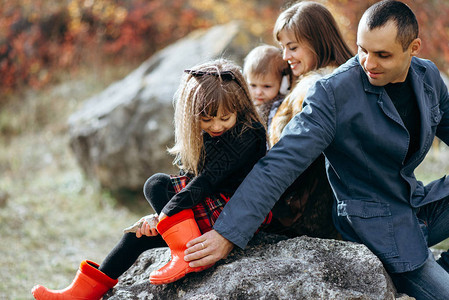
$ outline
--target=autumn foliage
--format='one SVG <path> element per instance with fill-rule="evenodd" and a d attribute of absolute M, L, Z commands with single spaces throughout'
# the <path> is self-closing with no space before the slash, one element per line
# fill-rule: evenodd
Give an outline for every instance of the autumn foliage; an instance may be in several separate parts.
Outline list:
<path fill-rule="evenodd" d="M 148 1 L 144 0 L 122 1 L 94 0 L 73 0 L 58 4 L 50 0 L 21 0 L 19 1 L 5 1 L 0 8 L 2 19 L 0 42 L 0 82 L 2 90 L 16 88 L 25 84 L 35 88 L 39 88 L 49 82 L 58 70 L 72 70 L 83 65 L 88 65 L 117 60 L 130 61 L 148 56 L 158 48 L 184 35 L 195 28 L 208 25 L 195 22 L 199 15 L 191 8 L 187 7 L 185 1 Z"/>
<path fill-rule="evenodd" d="M 59 72 L 75 72 L 78 68 L 87 66 L 94 68 L 106 63 L 141 62 L 156 51 L 182 37 L 195 29 L 204 28 L 234 20 L 244 20 L 252 31 L 261 37 L 261 42 L 272 43 L 271 34 L 272 27 L 281 7 L 285 6 L 287 1 L 277 0 L 227 0 L 104 0 L 1 0 L 0 13 L 0 94 L 26 86 L 34 88 L 40 88 L 55 81 Z M 416 13 L 420 23 L 424 48 L 421 56 L 432 59 L 442 70 L 449 71 L 449 18 L 449 2 L 441 0 L 404 0 Z M 355 51 L 355 34 L 358 20 L 365 9 L 375 1 L 321 0 L 335 15 L 347 40 Z"/>

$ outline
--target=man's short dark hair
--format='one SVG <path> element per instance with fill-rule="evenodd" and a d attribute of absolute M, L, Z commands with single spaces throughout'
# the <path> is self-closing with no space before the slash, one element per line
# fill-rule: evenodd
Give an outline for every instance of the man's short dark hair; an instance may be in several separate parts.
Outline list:
<path fill-rule="evenodd" d="M 418 23 L 415 15 L 411 9 L 405 4 L 399 1 L 389 0 L 385 0 L 372 5 L 364 14 L 365 20 L 369 30 L 372 30 L 384 26 L 387 22 L 391 20 L 395 22 L 397 29 L 397 41 L 402 45 L 404 52 L 408 47 L 412 41 L 418 37 L 419 29 Z"/>

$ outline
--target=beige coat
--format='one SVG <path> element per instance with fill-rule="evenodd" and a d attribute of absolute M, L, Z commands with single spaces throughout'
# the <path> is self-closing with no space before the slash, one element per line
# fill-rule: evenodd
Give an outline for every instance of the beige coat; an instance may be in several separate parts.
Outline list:
<path fill-rule="evenodd" d="M 282 131 L 287 124 L 293 117 L 295 115 L 302 110 L 302 107 L 305 96 L 310 87 L 318 80 L 324 76 L 331 73 L 335 70 L 336 66 L 329 66 L 314 70 L 309 72 L 299 77 L 295 86 L 291 93 L 287 95 L 285 99 L 280 106 L 272 120 L 269 130 L 269 141 L 270 147 L 279 141 Z"/>

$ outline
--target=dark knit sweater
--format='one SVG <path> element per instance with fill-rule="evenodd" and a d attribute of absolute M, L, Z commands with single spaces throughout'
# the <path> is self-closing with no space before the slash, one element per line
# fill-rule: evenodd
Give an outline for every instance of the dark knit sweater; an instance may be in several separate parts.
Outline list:
<path fill-rule="evenodd" d="M 206 197 L 219 193 L 223 193 L 227 195 L 232 196 L 235 191 L 252 168 L 257 161 L 266 154 L 266 133 L 264 127 L 259 123 L 254 123 L 252 128 L 248 128 L 242 132 L 243 125 L 239 123 L 219 137 L 212 137 L 207 134 L 203 136 L 204 141 L 205 157 L 200 167 L 199 175 L 193 178 L 182 191 L 173 196 L 166 206 L 162 210 L 166 215 L 170 216 L 185 209 L 192 208 Z"/>

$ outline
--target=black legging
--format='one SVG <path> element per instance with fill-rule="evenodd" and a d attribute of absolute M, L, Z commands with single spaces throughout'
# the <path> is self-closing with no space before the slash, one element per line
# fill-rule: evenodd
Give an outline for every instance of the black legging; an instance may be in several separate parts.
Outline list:
<path fill-rule="evenodd" d="M 110 277 L 116 279 L 132 266 L 141 253 L 150 249 L 160 247 L 166 247 L 167 245 L 160 235 L 152 237 L 144 236 L 137 238 L 135 233 L 126 233 L 107 256 L 98 269 Z M 175 193 L 169 175 L 160 173 L 159 173 L 152 176 L 145 182 L 143 190 L 145 198 L 151 205 L 156 213 L 160 214 L 163 208 Z"/>

